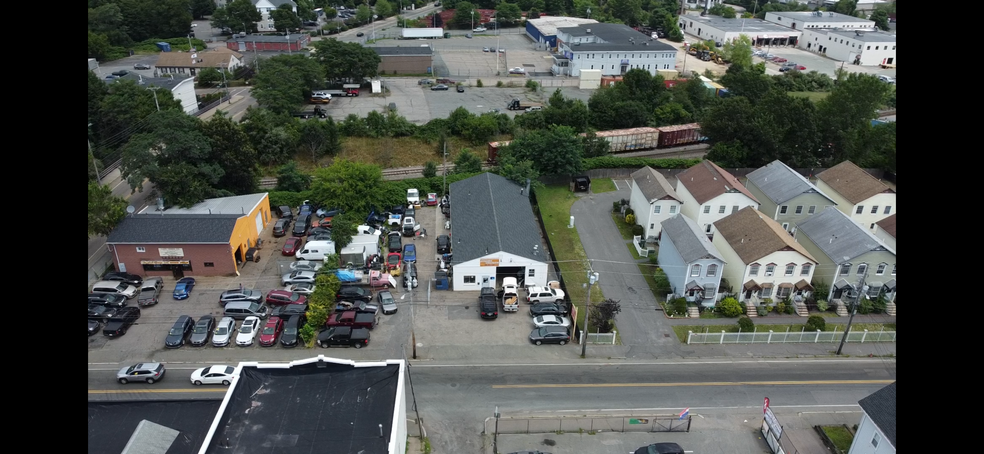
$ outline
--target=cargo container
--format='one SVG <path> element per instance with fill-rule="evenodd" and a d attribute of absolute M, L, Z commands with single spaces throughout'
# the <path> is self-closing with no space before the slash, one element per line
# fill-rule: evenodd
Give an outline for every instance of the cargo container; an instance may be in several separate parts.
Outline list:
<path fill-rule="evenodd" d="M 434 39 L 444 37 L 444 32 L 442 28 L 402 28 L 402 39 Z"/>
<path fill-rule="evenodd" d="M 700 134 L 700 125 L 696 123 L 689 124 L 669 126 L 658 128 L 660 132 L 658 140 L 658 148 L 666 148 L 699 143 L 707 139 Z"/>
<path fill-rule="evenodd" d="M 487 159 L 490 164 L 494 164 L 497 162 L 497 158 L 498 152 L 500 147 L 504 147 L 509 145 L 512 141 L 500 141 L 496 142 L 492 142 L 488 143 L 488 159 Z"/>
<path fill-rule="evenodd" d="M 657 148 L 658 142 L 659 131 L 657 128 L 645 127 L 636 128 L 602 131 L 595 132 L 597 137 L 606 139 L 609 143 L 611 153 Z"/>

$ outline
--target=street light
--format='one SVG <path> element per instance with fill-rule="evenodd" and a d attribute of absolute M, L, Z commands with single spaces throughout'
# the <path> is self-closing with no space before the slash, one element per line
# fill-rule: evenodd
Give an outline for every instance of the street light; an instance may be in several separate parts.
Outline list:
<path fill-rule="evenodd" d="M 470 11 L 471 19 L 471 28 L 474 32 L 474 10 L 472 10 Z"/>

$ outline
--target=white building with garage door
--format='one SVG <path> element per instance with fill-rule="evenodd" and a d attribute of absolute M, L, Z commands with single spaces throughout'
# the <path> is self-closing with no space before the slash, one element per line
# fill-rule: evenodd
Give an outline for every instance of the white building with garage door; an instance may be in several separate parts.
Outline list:
<path fill-rule="evenodd" d="M 541 232 L 530 203 L 529 189 L 490 172 L 450 184 L 453 290 L 458 291 L 475 291 L 486 285 L 496 285 L 505 277 L 516 277 L 521 286 L 545 286 L 547 282 L 547 255 L 544 249 Z"/>
<path fill-rule="evenodd" d="M 892 34 L 876 31 L 846 30 L 806 30 L 800 47 L 838 61 L 864 66 L 897 65 L 896 48 L 896 36 Z"/>
<path fill-rule="evenodd" d="M 800 39 L 802 32 L 785 26 L 757 19 L 747 19 L 741 18 L 727 19 L 717 16 L 688 15 L 679 16 L 679 25 L 682 31 L 698 38 L 703 42 L 708 40 L 723 44 L 742 35 L 747 36 L 755 46 L 794 46 Z"/>

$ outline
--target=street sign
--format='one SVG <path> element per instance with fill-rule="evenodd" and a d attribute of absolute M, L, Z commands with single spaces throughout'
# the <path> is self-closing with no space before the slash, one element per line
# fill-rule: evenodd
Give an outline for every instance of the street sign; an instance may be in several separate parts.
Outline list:
<path fill-rule="evenodd" d="M 764 398 L 763 413 L 764 413 L 769 409 L 770 403 L 770 399 L 767 397 Z"/>
<path fill-rule="evenodd" d="M 689 414 L 690 409 L 691 408 L 687 407 L 679 414 L 679 419 L 682 420 L 688 416 Z"/>

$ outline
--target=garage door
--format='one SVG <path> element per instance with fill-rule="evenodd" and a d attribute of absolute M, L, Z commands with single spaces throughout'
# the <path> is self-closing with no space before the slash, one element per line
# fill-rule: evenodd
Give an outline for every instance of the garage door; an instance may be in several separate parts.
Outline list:
<path fill-rule="evenodd" d="M 258 235 L 262 232 L 263 228 L 263 224 L 262 213 L 258 212 L 255 218 L 256 228 Z"/>

